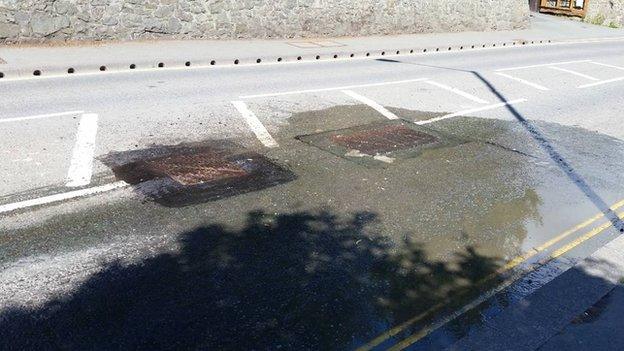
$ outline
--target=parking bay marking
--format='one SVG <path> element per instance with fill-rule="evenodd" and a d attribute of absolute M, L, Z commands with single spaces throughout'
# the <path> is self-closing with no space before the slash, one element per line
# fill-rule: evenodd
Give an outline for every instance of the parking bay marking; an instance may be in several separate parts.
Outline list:
<path fill-rule="evenodd" d="M 245 95 L 239 97 L 242 99 L 247 99 L 269 97 L 292 95 L 301 94 L 321 92 L 329 91 L 344 90 L 359 88 L 373 87 L 380 86 L 402 84 L 410 83 L 415 82 L 426 81 L 428 78 L 418 78 L 416 79 L 403 80 L 395 81 L 391 81 L 376 83 L 354 85 L 335 87 L 313 89 L 303 90 L 289 91 L 273 93 L 260 94 L 250 95 Z"/>
<path fill-rule="evenodd" d="M 88 113 L 90 114 L 83 114 L 79 123 L 78 130 L 76 134 L 76 140 L 70 166 L 68 173 L 66 186 L 71 187 L 78 187 L 90 184 L 92 175 L 93 160 L 98 124 L 98 114 Z"/>
<path fill-rule="evenodd" d="M 258 118 L 247 106 L 243 101 L 232 101 L 233 106 L 239 111 L 252 131 L 256 136 L 261 143 L 267 147 L 273 148 L 279 146 L 278 144 Z"/>
<path fill-rule="evenodd" d="M 477 108 L 470 109 L 457 112 L 434 118 L 426 120 L 418 121 L 413 122 L 418 125 L 423 125 L 451 118 L 460 116 L 464 116 L 468 114 L 483 111 L 490 110 L 506 106 L 520 103 L 528 101 L 526 99 L 518 99 L 504 102 L 490 105 Z"/>
<path fill-rule="evenodd" d="M 30 120 L 41 119 L 53 117 L 57 117 L 82 114 L 85 111 L 67 111 L 65 112 L 53 113 L 36 115 L 20 117 L 1 119 L 0 118 L 0 123 L 16 122 Z"/>
<path fill-rule="evenodd" d="M 18 202 L 0 205 L 0 213 L 6 213 L 21 209 L 60 202 L 66 200 L 102 193 L 128 186 L 128 183 L 120 181 L 99 186 L 67 192 Z"/>
<path fill-rule="evenodd" d="M 554 70 L 567 73 L 580 77 L 590 80 L 594 81 L 598 81 L 600 80 L 596 78 L 582 73 L 567 69 L 555 66 L 550 66 L 547 68 Z"/>
<path fill-rule="evenodd" d="M 528 81 L 524 79 L 513 76 L 503 73 L 498 72 L 494 74 L 513 80 L 526 85 L 542 91 L 549 91 L 550 89 L 541 85 Z"/>
<path fill-rule="evenodd" d="M 608 64 L 592 61 L 588 63 L 590 63 L 596 65 L 612 68 L 614 68 L 620 70 L 624 70 L 624 67 Z"/>
<path fill-rule="evenodd" d="M 391 348 L 393 350 L 398 350 L 406 348 L 429 334 L 429 333 L 456 318 L 504 289 L 516 280 L 512 279 L 502 284 L 468 304 L 462 308 L 441 321 L 432 326 L 421 330 L 400 342 Z M 536 248 L 522 255 L 516 257 L 504 266 L 495 272 L 495 274 L 501 274 L 514 268 L 573 234 L 589 226 L 598 220 L 605 217 L 604 213 L 600 213 L 567 230 Z M 357 351 L 366 351 L 370 350 L 405 330 L 444 306 L 443 302 L 435 305 L 419 315 L 415 316 L 383 333 L 366 344 L 358 348 Z M 575 247 L 604 231 L 612 225 L 610 221 L 585 234 L 569 244 L 557 250 L 551 254 L 550 259 L 554 259 L 561 256 Z M 624 199 L 612 205 L 610 209 L 614 211 L 624 207 Z M 533 266 L 529 272 L 538 268 L 540 266 Z M 491 278 L 488 276 L 479 282 L 486 281 Z M 624 212 L 619 214 L 621 218 Z"/>
<path fill-rule="evenodd" d="M 365 104 L 374 109 L 390 120 L 396 120 L 400 118 L 383 106 L 372 100 L 366 97 L 356 93 L 350 90 L 342 90 L 343 93 Z"/>
<path fill-rule="evenodd" d="M 426 80 L 425 83 L 435 86 L 453 93 L 475 102 L 482 104 L 486 104 L 489 102 L 485 100 L 468 93 L 458 89 L 430 80 Z"/>
<path fill-rule="evenodd" d="M 577 87 L 581 89 L 592 87 L 593 87 L 610 83 L 622 81 L 624 80 L 624 77 L 620 77 L 612 79 L 606 80 L 605 80 L 592 83 L 586 84 L 579 86 Z"/>
<path fill-rule="evenodd" d="M 551 66 L 564 65 L 578 63 L 582 63 L 591 62 L 591 60 L 576 60 L 576 61 L 554 62 L 552 63 L 540 64 L 524 66 L 511 67 L 495 70 L 495 72 L 501 72 L 508 71 L 525 69 L 530 68 L 546 67 Z"/>

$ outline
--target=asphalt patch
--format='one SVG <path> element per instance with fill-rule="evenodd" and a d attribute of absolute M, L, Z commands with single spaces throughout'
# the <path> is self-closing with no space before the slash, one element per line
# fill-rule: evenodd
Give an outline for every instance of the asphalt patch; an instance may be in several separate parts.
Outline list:
<path fill-rule="evenodd" d="M 211 141 L 203 143 L 183 144 L 172 146 L 157 146 L 147 149 L 113 153 L 102 158 L 102 162 L 111 168 L 118 180 L 122 180 L 134 185 L 136 190 L 147 198 L 167 207 L 182 207 L 221 199 L 267 188 L 294 180 L 296 176 L 289 170 L 281 166 L 264 156 L 255 152 L 246 150 L 228 141 Z"/>

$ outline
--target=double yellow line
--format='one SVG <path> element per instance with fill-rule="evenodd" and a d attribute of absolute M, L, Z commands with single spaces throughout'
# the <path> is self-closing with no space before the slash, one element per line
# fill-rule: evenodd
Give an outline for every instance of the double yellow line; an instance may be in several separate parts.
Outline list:
<path fill-rule="evenodd" d="M 478 282 L 477 285 L 484 283 L 495 276 L 506 272 L 514 268 L 523 263 L 573 234 L 591 225 L 605 216 L 604 213 L 600 213 L 573 227 L 567 230 L 541 245 L 526 253 L 514 258 L 498 270 L 493 274 L 487 276 Z M 440 302 L 422 313 L 394 327 L 380 335 L 366 344 L 358 348 L 357 351 L 369 351 L 392 337 L 402 332 L 409 327 L 430 315 L 445 306 L 445 302 Z M 564 246 L 554 251 L 543 263 L 553 260 L 561 256 L 612 226 L 612 222 L 608 221 L 607 222 L 595 228 Z M 390 350 L 401 350 L 411 345 L 429 334 L 434 328 L 428 328 L 418 332 L 405 339 L 393 346 Z M 609 207 L 612 211 L 616 211 L 624 206 L 624 199 Z M 533 265 L 526 273 L 537 269 L 540 265 Z M 621 219 L 624 215 L 624 211 L 617 214 Z M 507 284 L 502 284 L 505 286 L 510 285 L 511 282 Z"/>

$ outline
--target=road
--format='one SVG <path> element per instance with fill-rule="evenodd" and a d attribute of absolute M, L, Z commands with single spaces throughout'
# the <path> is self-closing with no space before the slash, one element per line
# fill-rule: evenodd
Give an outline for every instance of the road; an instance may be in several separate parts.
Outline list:
<path fill-rule="evenodd" d="M 409 55 L 389 53 L 382 59 L 166 70 L 1 81 L 0 147 L 0 302 L 0 344 L 2 349 L 61 348 L 356 349 L 435 349 L 453 344 L 482 320 L 470 307 L 499 292 L 511 302 L 532 292 L 624 231 L 619 212 L 624 206 L 624 126 L 621 122 L 624 78 L 624 40 Z M 446 323 L 464 306 L 461 329 Z"/>

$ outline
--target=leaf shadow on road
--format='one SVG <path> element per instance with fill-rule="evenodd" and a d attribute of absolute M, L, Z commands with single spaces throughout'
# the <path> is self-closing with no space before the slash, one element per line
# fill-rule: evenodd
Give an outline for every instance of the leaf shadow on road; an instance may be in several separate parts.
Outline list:
<path fill-rule="evenodd" d="M 345 349 L 355 348 L 394 326 L 438 303 L 476 289 L 479 281 L 500 267 L 500 260 L 479 255 L 473 248 L 468 247 L 454 258 L 454 263 L 430 260 L 420 243 L 406 242 L 400 246 L 392 245 L 373 229 L 379 217 L 368 211 L 340 217 L 330 210 L 274 215 L 259 211 L 248 214 L 245 226 L 238 231 L 216 223 L 180 235 L 178 251 L 162 253 L 134 264 L 113 263 L 91 277 L 66 297 L 54 299 L 37 308 L 16 307 L 0 313 L 0 349 L 139 349 L 152 350 L 175 349 Z"/>

